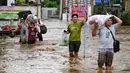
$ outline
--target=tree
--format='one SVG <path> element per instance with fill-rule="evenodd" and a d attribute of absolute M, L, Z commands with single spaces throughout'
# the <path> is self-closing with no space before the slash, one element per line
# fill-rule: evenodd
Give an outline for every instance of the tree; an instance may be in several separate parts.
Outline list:
<path fill-rule="evenodd" d="M 92 12 L 94 13 L 92 14 L 102 14 L 102 13 L 104 10 L 103 6 L 104 8 L 104 0 L 101 0 L 101 5 L 95 5 Z M 92 2 L 91 1 L 91 3 L 92 3 Z"/>
<path fill-rule="evenodd" d="M 90 4 L 92 8 L 91 7 L 91 11 L 93 14 L 94 4 L 94 0 L 90 0 Z"/>
<path fill-rule="evenodd" d="M 130 0 L 125 0 L 125 12 L 128 12 L 130 15 Z"/>
<path fill-rule="evenodd" d="M 126 15 L 128 19 L 127 18 L 129 24 L 130 22 L 129 23 L 130 15 L 130 0 L 124 0 L 125 6 L 125 13 L 129 13 Z M 125 16 L 125 18 L 126 18 L 126 17 Z"/>
<path fill-rule="evenodd" d="M 44 2 L 42 2 L 42 7 L 56 7 L 57 8 L 60 3 L 60 1 L 58 0 L 44 0 Z"/>

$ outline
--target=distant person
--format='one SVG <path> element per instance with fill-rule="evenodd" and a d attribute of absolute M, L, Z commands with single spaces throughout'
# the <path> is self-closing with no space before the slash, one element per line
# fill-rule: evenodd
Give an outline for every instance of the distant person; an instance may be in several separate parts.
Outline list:
<path fill-rule="evenodd" d="M 17 23 L 17 27 L 14 31 L 13 29 L 12 32 L 16 33 L 21 31 L 22 26 L 21 25 L 21 19 L 19 18 Z"/>
<path fill-rule="evenodd" d="M 38 30 L 37 37 L 38 35 L 39 41 L 43 41 L 42 33 L 41 32 L 40 27 L 45 25 L 43 23 L 36 15 L 30 14 L 28 16 L 27 22 L 30 26 L 30 22 L 34 22 L 35 23 Z"/>
<path fill-rule="evenodd" d="M 114 41 L 111 33 L 112 31 L 113 35 L 115 36 L 116 30 L 119 26 L 120 25 L 122 24 L 121 18 L 120 20 L 118 17 L 114 16 L 112 17 L 111 17 L 105 22 L 105 26 L 102 28 L 98 29 L 98 32 L 96 32 L 98 27 L 98 24 L 95 23 L 94 25 L 94 29 L 92 29 L 92 35 L 93 37 L 97 35 L 98 33 L 99 39 L 99 45 L 98 49 L 99 47 L 98 60 L 98 69 L 103 69 L 103 65 L 105 64 L 106 68 L 106 70 L 112 70 L 113 69 L 112 66 L 114 53 L 113 48 L 113 43 Z M 113 22 L 112 21 L 113 17 L 115 19 L 117 23 L 113 24 L 112 25 Z M 111 31 L 110 33 L 110 29 Z"/>
<path fill-rule="evenodd" d="M 35 22 L 30 22 L 30 24 L 27 23 L 28 18 L 28 16 L 24 22 L 24 24 L 28 29 L 28 44 L 34 44 L 36 41 L 36 35 L 38 31 L 37 27 Z"/>
<path fill-rule="evenodd" d="M 37 21 L 38 30 L 38 34 L 37 35 L 39 39 L 39 41 L 43 41 L 42 33 L 41 32 L 40 27 L 45 25 L 43 23 L 39 18 Z"/>

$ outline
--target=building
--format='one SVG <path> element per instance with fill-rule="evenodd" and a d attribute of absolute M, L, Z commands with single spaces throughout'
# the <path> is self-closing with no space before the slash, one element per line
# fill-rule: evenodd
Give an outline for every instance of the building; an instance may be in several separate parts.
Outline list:
<path fill-rule="evenodd" d="M 12 3 L 20 2 L 27 3 L 41 3 L 41 0 L 4 0 L 0 0 L 0 6 L 11 6 Z M 42 0 L 43 1 L 45 0 Z"/>
<path fill-rule="evenodd" d="M 17 13 L 20 11 L 27 10 L 31 10 L 31 11 L 33 14 L 38 16 L 38 18 L 41 18 L 42 12 L 41 4 L 41 0 L 0 0 L 0 19 L 11 19 L 9 18 L 17 19 L 18 18 Z M 33 3 L 37 5 L 31 5 L 31 6 L 27 4 L 31 4 L 29 3 Z M 15 3 L 20 3 L 17 5 L 15 5 Z M 25 4 L 26 5 L 21 5 L 21 4 Z"/>
<path fill-rule="evenodd" d="M 62 20 L 65 21 L 69 21 L 71 18 L 71 16 L 73 13 L 77 13 L 78 14 L 80 19 L 84 19 L 85 15 L 84 9 L 85 10 L 88 12 L 86 14 L 86 20 L 90 15 L 91 17 L 91 9 L 90 0 L 63 0 L 63 11 Z M 85 9 L 85 8 L 86 8 L 87 9 Z"/>

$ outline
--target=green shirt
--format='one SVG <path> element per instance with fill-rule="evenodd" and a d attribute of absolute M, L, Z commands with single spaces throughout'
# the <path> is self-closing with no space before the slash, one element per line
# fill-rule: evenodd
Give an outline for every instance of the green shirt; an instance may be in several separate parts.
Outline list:
<path fill-rule="evenodd" d="M 82 25 L 83 23 L 82 22 L 78 22 L 74 24 L 69 24 L 67 28 L 68 32 L 70 33 L 69 37 L 69 41 L 80 41 L 81 39 L 81 34 L 80 36 L 81 32 Z"/>

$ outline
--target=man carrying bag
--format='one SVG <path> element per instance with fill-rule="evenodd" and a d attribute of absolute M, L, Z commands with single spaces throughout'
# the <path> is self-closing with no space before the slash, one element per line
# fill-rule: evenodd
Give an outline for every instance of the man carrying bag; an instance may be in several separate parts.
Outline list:
<path fill-rule="evenodd" d="M 98 28 L 99 41 L 99 45 L 98 49 L 99 47 L 98 60 L 98 67 L 99 71 L 100 69 L 104 69 L 103 68 L 104 63 L 106 67 L 106 70 L 111 70 L 112 69 L 112 65 L 114 53 L 115 52 L 118 52 L 119 50 L 119 41 L 115 40 L 115 36 L 116 30 L 119 26 L 120 24 L 121 26 L 122 22 L 118 17 L 114 16 L 112 17 L 111 17 L 107 20 L 105 22 L 105 26 L 99 29 Z M 92 31 L 92 36 L 96 36 L 97 32 L 98 25 L 95 24 L 94 29 Z M 113 17 L 115 19 L 117 23 L 113 24 L 112 25 L 112 21 Z M 116 47 L 116 51 L 115 51 L 115 47 Z"/>

